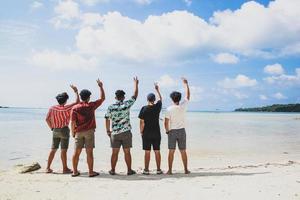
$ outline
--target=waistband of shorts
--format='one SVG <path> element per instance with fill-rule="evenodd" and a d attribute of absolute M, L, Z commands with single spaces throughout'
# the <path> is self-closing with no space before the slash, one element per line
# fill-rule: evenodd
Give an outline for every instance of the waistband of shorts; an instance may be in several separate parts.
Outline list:
<path fill-rule="evenodd" d="M 69 130 L 69 127 L 67 126 L 60 128 L 53 128 L 53 131 L 60 131 L 65 130 Z"/>

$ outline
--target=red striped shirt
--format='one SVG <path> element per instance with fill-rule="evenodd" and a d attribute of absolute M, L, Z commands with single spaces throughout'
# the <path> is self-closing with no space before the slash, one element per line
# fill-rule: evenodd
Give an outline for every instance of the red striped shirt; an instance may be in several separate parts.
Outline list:
<path fill-rule="evenodd" d="M 72 104 L 63 106 L 61 105 L 52 106 L 49 110 L 47 115 L 46 120 L 50 122 L 50 127 L 53 128 L 62 128 L 68 126 L 70 121 L 71 112 L 72 108 L 78 103 L 74 103 Z"/>

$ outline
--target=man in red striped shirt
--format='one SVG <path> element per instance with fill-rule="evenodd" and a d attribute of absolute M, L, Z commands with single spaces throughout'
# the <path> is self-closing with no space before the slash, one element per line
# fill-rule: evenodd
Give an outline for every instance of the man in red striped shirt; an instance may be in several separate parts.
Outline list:
<path fill-rule="evenodd" d="M 69 144 L 70 131 L 69 126 L 71 111 L 73 107 L 80 102 L 79 98 L 78 89 L 74 85 L 70 85 L 76 95 L 76 102 L 72 104 L 66 105 L 67 101 L 69 97 L 67 93 L 65 92 L 57 95 L 56 98 L 59 105 L 53 106 L 49 109 L 46 119 L 46 121 L 49 127 L 53 132 L 52 142 L 52 146 L 51 150 L 49 154 L 47 166 L 46 173 L 52 173 L 51 164 L 54 158 L 56 152 L 60 144 L 61 147 L 61 157 L 63 168 L 63 173 L 72 173 L 72 170 L 68 168 L 67 163 L 67 151 Z"/>

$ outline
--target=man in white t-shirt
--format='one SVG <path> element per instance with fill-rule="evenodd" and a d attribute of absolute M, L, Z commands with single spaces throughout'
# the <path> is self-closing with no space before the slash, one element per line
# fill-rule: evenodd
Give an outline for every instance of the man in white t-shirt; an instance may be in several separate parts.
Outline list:
<path fill-rule="evenodd" d="M 190 172 L 188 169 L 188 162 L 186 150 L 186 143 L 185 120 L 185 114 L 187 107 L 187 105 L 190 99 L 190 91 L 187 79 L 182 78 L 185 89 L 185 93 L 186 95 L 184 101 L 180 103 L 181 97 L 181 93 L 176 91 L 172 92 L 170 96 L 174 104 L 167 108 L 164 125 L 165 125 L 166 132 L 168 135 L 168 144 L 169 152 L 168 161 L 169 169 L 167 173 L 170 175 L 172 174 L 172 166 L 176 147 L 176 143 L 178 143 L 178 147 L 180 151 L 184 167 L 185 174 L 189 174 Z"/>

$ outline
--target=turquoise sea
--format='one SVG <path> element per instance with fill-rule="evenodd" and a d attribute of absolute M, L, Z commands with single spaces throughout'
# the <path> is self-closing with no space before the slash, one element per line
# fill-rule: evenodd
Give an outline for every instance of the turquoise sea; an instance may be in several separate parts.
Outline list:
<path fill-rule="evenodd" d="M 272 162 L 285 162 L 289 160 L 300 161 L 300 113 L 295 114 L 279 113 L 250 113 L 228 112 L 187 112 L 186 117 L 187 140 L 189 157 L 189 162 L 192 169 L 207 167 L 226 167 L 230 165 L 256 164 Z M 34 161 L 40 162 L 44 168 L 51 144 L 51 132 L 48 128 L 44 120 L 46 115 L 47 109 L 32 109 L 10 108 L 8 109 L 0 109 L 0 169 L 5 170 L 11 168 L 17 164 L 30 163 Z M 100 110 L 97 114 L 96 147 L 95 150 L 95 166 L 96 170 L 108 170 L 110 163 L 110 148 L 109 139 L 106 135 L 104 124 L 104 112 Z M 133 146 L 132 150 L 133 164 L 134 168 L 143 168 L 143 155 L 141 138 L 138 129 L 139 122 L 136 111 L 131 111 L 131 121 L 133 129 Z M 163 128 L 161 120 L 162 138 L 162 165 L 165 170 L 167 166 L 167 137 Z M 118 170 L 125 171 L 125 166 L 122 154 L 119 158 Z M 176 155 L 175 162 L 175 169 L 181 170 L 181 164 L 179 154 Z M 80 168 L 86 170 L 85 157 L 84 151 L 81 157 Z M 73 149 L 74 141 L 71 137 L 70 144 L 70 148 L 68 153 L 69 164 Z M 60 159 L 58 153 L 53 168 L 60 169 Z M 150 165 L 154 167 L 153 158 Z"/>

